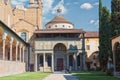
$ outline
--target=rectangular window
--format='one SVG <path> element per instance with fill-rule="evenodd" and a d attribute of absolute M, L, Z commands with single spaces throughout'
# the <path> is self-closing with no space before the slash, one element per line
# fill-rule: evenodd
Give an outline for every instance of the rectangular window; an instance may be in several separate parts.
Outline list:
<path fill-rule="evenodd" d="M 90 50 L 90 45 L 86 45 L 86 50 Z"/>

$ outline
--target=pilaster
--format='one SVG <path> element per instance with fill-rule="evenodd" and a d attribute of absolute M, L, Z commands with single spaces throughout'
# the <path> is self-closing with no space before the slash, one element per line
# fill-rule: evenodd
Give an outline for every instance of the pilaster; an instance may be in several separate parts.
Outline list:
<path fill-rule="evenodd" d="M 23 52 L 23 57 L 22 55 L 23 59 L 22 61 L 24 62 L 24 58 L 25 48 L 24 46 L 22 50 L 23 50 L 22 54 Z"/>
<path fill-rule="evenodd" d="M 43 63 L 43 69 L 45 73 L 45 53 L 43 53 L 43 61 L 44 65 Z"/>
<path fill-rule="evenodd" d="M 69 69 L 69 52 L 67 55 L 67 69 Z"/>
<path fill-rule="evenodd" d="M 35 72 L 37 72 L 37 54 L 35 54 Z"/>
<path fill-rule="evenodd" d="M 51 54 L 52 58 L 52 72 L 54 72 L 54 53 Z"/>

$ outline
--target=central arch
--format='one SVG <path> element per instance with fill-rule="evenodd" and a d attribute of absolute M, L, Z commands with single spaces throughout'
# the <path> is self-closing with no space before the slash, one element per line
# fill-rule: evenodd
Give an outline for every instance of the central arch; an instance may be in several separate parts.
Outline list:
<path fill-rule="evenodd" d="M 55 66 L 54 64 L 55 70 L 56 71 L 60 71 L 65 70 L 65 69 L 67 66 L 67 50 L 66 46 L 62 43 L 57 43 L 54 47 L 54 60 Z"/>

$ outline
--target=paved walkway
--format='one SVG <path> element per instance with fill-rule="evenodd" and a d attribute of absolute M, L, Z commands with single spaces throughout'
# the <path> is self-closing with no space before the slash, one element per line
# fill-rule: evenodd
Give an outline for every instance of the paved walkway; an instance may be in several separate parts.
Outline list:
<path fill-rule="evenodd" d="M 71 75 L 72 74 L 67 74 L 60 72 L 54 72 L 54 73 L 50 75 L 44 79 L 42 80 L 78 80 L 76 77 Z"/>

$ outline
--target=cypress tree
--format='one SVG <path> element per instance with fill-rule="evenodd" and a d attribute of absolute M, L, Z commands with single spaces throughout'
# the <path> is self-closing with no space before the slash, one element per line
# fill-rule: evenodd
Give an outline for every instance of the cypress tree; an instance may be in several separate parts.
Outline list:
<path fill-rule="evenodd" d="M 101 68 L 105 70 L 107 68 L 107 64 L 109 55 L 111 52 L 111 48 L 110 33 L 110 15 L 109 11 L 106 7 L 102 7 L 102 3 L 101 0 L 100 0 L 99 11 L 99 59 Z"/>
<path fill-rule="evenodd" d="M 112 36 L 114 36 L 120 34 L 120 0 L 112 0 L 111 5 L 112 3 L 111 8 L 111 12 L 112 10 L 111 17 L 111 30 L 112 34 L 111 32 Z"/>

